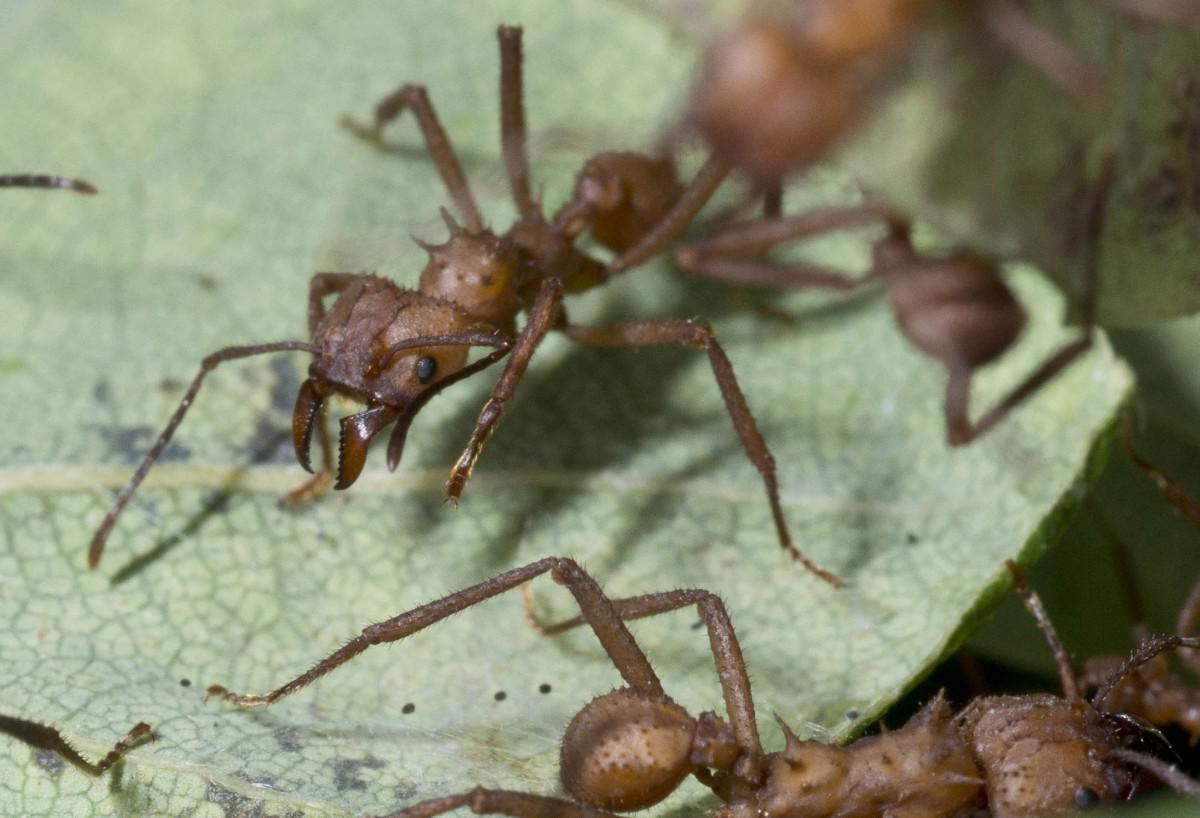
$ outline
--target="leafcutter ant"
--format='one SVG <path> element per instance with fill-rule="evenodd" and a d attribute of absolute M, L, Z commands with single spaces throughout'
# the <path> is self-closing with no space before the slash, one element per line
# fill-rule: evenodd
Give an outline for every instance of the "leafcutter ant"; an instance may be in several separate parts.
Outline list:
<path fill-rule="evenodd" d="M 733 283 L 795 288 L 821 288 L 848 291 L 882 279 L 886 286 L 899 329 L 913 345 L 942 364 L 949 374 L 944 403 L 947 442 L 955 446 L 967 444 L 993 428 L 1011 411 L 1091 347 L 1094 318 L 1096 247 L 1092 241 L 1080 337 L 1050 355 L 1021 382 L 976 421 L 970 420 L 970 386 L 974 372 L 1006 352 L 1018 338 L 1026 319 L 1025 311 L 1004 282 L 998 262 L 964 250 L 936 256 L 921 253 L 914 247 L 908 222 L 887 207 L 865 205 L 814 210 L 799 216 L 730 225 L 676 251 L 678 265 L 697 274 Z M 760 258 L 770 249 L 782 243 L 835 231 L 884 224 L 886 233 L 874 243 L 870 270 L 859 277 L 813 265 L 777 263 Z M 1086 234 L 1095 238 L 1100 232 L 1115 163 L 1107 161 L 1087 220 Z"/>
<path fill-rule="evenodd" d="M 308 309 L 310 341 L 288 341 L 227 348 L 207 356 L 177 410 L 97 530 L 89 549 L 88 564 L 94 568 L 117 517 L 171 438 L 210 370 L 227 361 L 273 352 L 304 351 L 315 356 L 294 407 L 293 438 L 298 462 L 311 472 L 309 449 L 315 433 L 323 453 L 317 476 L 291 495 L 294 500 L 320 489 L 333 469 L 330 442 L 324 430 L 323 406 L 336 393 L 368 404 L 366 410 L 340 420 L 340 453 L 334 488 L 343 490 L 353 484 L 364 466 L 369 442 L 388 426 L 394 427 L 387 448 L 389 469 L 397 467 L 412 418 L 436 393 L 509 355 L 508 363 L 484 405 L 466 448 L 452 468 L 446 487 L 446 499 L 457 505 L 487 439 L 497 426 L 538 345 L 552 328 L 588 346 L 631 348 L 678 344 L 705 352 L 741 444 L 762 477 L 779 541 L 788 553 L 831 585 L 840 581 L 808 560 L 792 545 L 778 493 L 775 465 L 735 377 L 732 365 L 708 325 L 685 319 L 646 319 L 602 326 L 569 324 L 560 305 L 565 294 L 589 289 L 657 252 L 682 230 L 723 179 L 726 169 L 711 161 L 685 189 L 680 187 L 669 161 L 630 153 L 604 153 L 592 158 L 578 176 L 573 197 L 548 221 L 531 192 L 523 108 L 521 28 L 503 26 L 499 29 L 502 156 L 520 218 L 503 236 L 487 229 L 458 159 L 423 86 L 405 85 L 378 104 L 372 126 L 344 122 L 357 135 L 380 145 L 384 126 L 406 111 L 414 115 L 430 155 L 454 203 L 459 219 L 442 210 L 450 235 L 444 245 L 422 245 L 430 257 L 416 290 L 406 290 L 385 279 L 365 274 L 319 273 L 311 280 Z M 585 230 L 620 254 L 608 268 L 574 246 L 574 240 Z M 475 346 L 492 348 L 488 356 L 468 365 L 468 351 Z M 515 319 L 525 312 L 525 325 L 518 333 Z M 324 299 L 338 296 L 327 311 Z"/>
<path fill-rule="evenodd" d="M 394 813 L 392 818 L 428 818 L 465 806 L 480 814 L 503 814 L 520 818 L 578 818 L 641 810 L 662 801 L 692 774 L 726 803 L 711 814 L 723 818 L 862 818 L 884 815 L 936 818 L 964 817 L 985 804 L 996 818 L 1057 815 L 1095 802 L 1125 799 L 1133 789 L 1136 770 L 1146 770 L 1174 788 L 1198 795 L 1197 785 L 1168 764 L 1124 747 L 1121 724 L 1083 698 L 1068 660 L 1036 596 L 1016 578 L 1023 597 L 1053 646 L 1063 684 L 1063 696 L 981 697 L 956 716 L 939 695 L 902 728 L 839 747 L 800 739 L 777 717 L 786 742 L 782 752 L 763 752 L 748 675 L 736 635 L 721 599 L 706 590 L 684 589 L 613 600 L 571 559 L 549 557 L 367 627 L 336 652 L 266 695 L 235 693 L 218 684 L 206 692 L 247 708 L 272 704 L 297 691 L 375 645 L 398 641 L 443 619 L 547 573 L 573 593 L 583 615 L 545 630 L 553 633 L 584 624 L 592 628 L 626 685 L 593 699 L 569 722 L 562 743 L 559 774 L 568 799 L 482 788 L 421 802 Z M 672 700 L 624 622 L 695 605 L 707 629 L 725 704 L 726 719 L 710 711 L 694 717 Z M 1155 652 L 1197 642 L 1177 639 L 1153 645 Z"/>
<path fill-rule="evenodd" d="M 54 175 L 26 174 L 11 174 L 9 175 L 0 175 L 0 187 L 59 189 L 74 191 L 82 194 L 93 195 L 98 192 L 97 188 L 90 183 L 84 180 Z"/>
<path fill-rule="evenodd" d="M 90 762 L 68 743 L 57 729 L 29 720 L 0 715 L 0 731 L 16 738 L 36 749 L 54 752 L 80 771 L 92 777 L 100 777 L 114 766 L 133 748 L 143 743 L 157 740 L 157 736 L 146 722 L 139 722 L 98 762 Z"/>
<path fill-rule="evenodd" d="M 995 41 L 1077 98 L 1093 98 L 1102 90 L 1102 75 L 1032 19 L 1016 0 L 986 0 L 938 4 L 927 0 L 810 0 L 800 4 L 783 4 L 774 15 L 765 4 L 709 48 L 694 89 L 685 125 L 697 129 L 721 160 L 766 185 L 818 162 L 867 118 L 876 99 L 894 83 L 897 63 L 908 53 L 915 32 L 936 16 L 933 6 L 944 5 L 946 14 L 976 20 Z M 1200 23 L 1200 4 L 1192 0 L 1112 0 L 1111 5 L 1136 17 L 1173 22 Z"/>

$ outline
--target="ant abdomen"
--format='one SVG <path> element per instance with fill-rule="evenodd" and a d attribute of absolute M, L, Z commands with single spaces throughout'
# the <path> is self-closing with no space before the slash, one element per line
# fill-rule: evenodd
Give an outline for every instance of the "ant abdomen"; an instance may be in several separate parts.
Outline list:
<path fill-rule="evenodd" d="M 563 226 L 569 232 L 579 232 L 586 226 L 585 217 L 591 216 L 590 228 L 593 238 L 602 245 L 616 252 L 624 251 L 635 245 L 668 214 L 683 192 L 674 163 L 670 158 L 650 156 L 633 152 L 605 152 L 591 158 L 577 176 L 571 205 L 575 218 Z"/>
<path fill-rule="evenodd" d="M 949 257 L 922 259 L 894 270 L 890 294 L 897 321 L 902 331 L 918 348 L 937 359 L 953 366 L 972 368 L 984 365 L 1002 354 L 1016 341 L 1026 322 L 1026 313 L 991 262 L 968 255 L 957 254 Z"/>
<path fill-rule="evenodd" d="M 844 72 L 827 70 L 808 53 L 789 27 L 767 20 L 749 20 L 719 41 L 709 53 L 693 94 L 690 118 L 722 160 L 761 181 L 772 182 L 794 169 L 806 167 L 819 158 L 859 120 L 861 106 L 852 86 L 858 80 Z"/>
<path fill-rule="evenodd" d="M 622 811 L 638 810 L 656 804 L 676 789 L 697 767 L 690 759 L 698 722 L 665 694 L 652 697 L 630 688 L 621 688 L 596 698 L 582 709 L 571 721 L 564 734 L 560 759 L 562 783 L 567 791 L 579 801 L 602 809 Z"/>

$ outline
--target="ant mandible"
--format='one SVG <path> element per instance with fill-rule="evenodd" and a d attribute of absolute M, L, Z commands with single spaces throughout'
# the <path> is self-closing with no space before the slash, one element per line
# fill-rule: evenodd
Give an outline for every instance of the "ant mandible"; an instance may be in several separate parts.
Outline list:
<path fill-rule="evenodd" d="M 67 190 L 86 195 L 93 195 L 98 192 L 97 188 L 85 180 L 55 175 L 31 174 L 0 175 L 0 187 L 28 188 L 59 189 Z"/>
<path fill-rule="evenodd" d="M 1122 737 L 1129 726 L 1084 699 L 1065 653 L 1037 597 L 1014 572 L 1021 594 L 1055 651 L 1064 695 L 981 697 L 956 716 L 940 695 L 899 730 L 858 740 L 845 748 L 800 739 L 777 717 L 787 743 L 783 752 L 767 753 L 762 750 L 747 670 L 733 627 L 721 598 L 705 590 L 684 589 L 613 600 L 574 560 L 550 556 L 368 627 L 338 650 L 292 680 L 267 694 L 237 694 L 218 684 L 206 692 L 243 707 L 268 706 L 301 689 L 375 645 L 399 641 L 454 614 L 547 573 L 571 592 L 581 608 L 581 617 L 543 630 L 554 633 L 583 624 L 590 626 L 626 684 L 591 701 L 568 723 L 561 746 L 560 777 L 569 799 L 482 788 L 421 802 L 392 814 L 391 818 L 429 818 L 465 806 L 480 814 L 503 814 L 520 818 L 575 818 L 641 810 L 661 802 L 692 774 L 726 803 L 712 814 L 718 818 L 862 818 L 901 814 L 913 818 L 952 818 L 985 804 L 996 818 L 1056 815 L 1099 801 L 1123 800 L 1135 786 L 1133 768 L 1145 769 L 1177 790 L 1200 795 L 1200 787 L 1168 764 L 1125 748 Z M 671 698 L 624 622 L 695 605 L 707 629 L 728 718 L 706 711 L 695 718 Z M 1145 647 L 1119 671 L 1123 674 L 1160 652 L 1200 641 L 1170 638 Z"/>
<path fill-rule="evenodd" d="M 429 153 L 463 223 L 442 210 L 451 237 L 443 245 L 422 245 L 430 256 L 417 290 L 406 290 L 385 279 L 366 274 L 318 273 L 311 280 L 308 304 L 310 341 L 287 341 L 226 348 L 206 357 L 176 411 L 96 531 L 89 547 L 88 564 L 94 569 L 117 518 L 178 427 L 209 372 L 223 362 L 269 353 L 301 350 L 315 356 L 295 404 L 292 427 L 295 452 L 301 465 L 312 473 L 309 451 L 315 431 L 321 447 L 322 462 L 316 476 L 285 498 L 294 502 L 322 489 L 333 470 L 331 445 L 323 424 L 323 405 L 332 393 L 367 403 L 367 410 L 341 419 L 335 490 L 352 486 L 364 466 L 369 442 L 385 428 L 394 426 L 386 449 L 389 469 L 397 467 L 412 418 L 436 393 L 510 355 L 506 366 L 484 405 L 465 450 L 454 465 L 446 485 L 447 501 L 458 503 L 484 445 L 497 426 L 538 345 L 552 328 L 588 346 L 632 348 L 678 344 L 705 351 L 741 444 L 762 477 L 778 539 L 785 550 L 823 580 L 837 587 L 841 581 L 806 558 L 792 543 L 779 496 L 774 459 L 760 433 L 729 360 L 708 325 L 689 319 L 650 319 L 599 326 L 569 324 L 560 305 L 565 294 L 588 289 L 654 255 L 682 231 L 725 177 L 727 168 L 714 160 L 704 166 L 690 185 L 681 188 L 670 161 L 631 153 L 603 153 L 591 158 L 577 178 L 573 197 L 549 221 L 531 194 L 523 106 L 521 28 L 499 27 L 502 158 L 520 217 L 503 236 L 487 229 L 458 159 L 423 86 L 406 85 L 377 104 L 373 126 L 344 121 L 353 133 L 380 145 L 385 124 L 407 110 L 415 116 Z M 620 255 L 606 267 L 573 245 L 584 229 Z M 490 354 L 468 365 L 470 347 L 492 347 Z M 515 320 L 522 311 L 528 318 L 518 333 Z M 331 295 L 338 298 L 327 311 L 324 302 Z"/>

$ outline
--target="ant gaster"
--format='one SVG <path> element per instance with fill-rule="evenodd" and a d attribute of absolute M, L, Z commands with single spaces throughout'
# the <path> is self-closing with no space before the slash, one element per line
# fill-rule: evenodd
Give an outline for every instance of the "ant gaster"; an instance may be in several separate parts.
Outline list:
<path fill-rule="evenodd" d="M 207 357 L 174 415 L 94 535 L 87 560 L 94 568 L 118 515 L 170 439 L 209 371 L 222 362 L 271 352 L 304 350 L 315 357 L 295 404 L 292 429 L 297 460 L 310 471 L 309 447 L 316 433 L 323 457 L 318 475 L 289 497 L 297 500 L 319 489 L 332 469 L 331 446 L 322 424 L 325 400 L 334 393 L 365 402 L 368 409 L 340 421 L 340 455 L 334 489 L 349 488 L 364 466 L 369 441 L 386 428 L 394 426 L 387 448 L 389 469 L 397 467 L 413 416 L 434 394 L 509 355 L 507 365 L 482 409 L 466 448 L 452 468 L 446 487 L 446 499 L 457 505 L 484 445 L 497 426 L 539 343 L 554 328 L 581 344 L 602 347 L 686 346 L 706 352 L 728 412 L 746 453 L 762 476 L 779 542 L 787 552 L 831 585 L 840 580 L 813 564 L 792 545 L 778 493 L 775 465 L 735 377 L 733 367 L 708 326 L 693 320 L 655 319 L 593 327 L 568 323 L 560 305 L 564 294 L 586 290 L 654 255 L 679 234 L 724 178 L 727 169 L 710 161 L 689 186 L 681 189 L 670 161 L 629 153 L 604 153 L 592 158 L 577 178 L 574 196 L 549 221 L 531 194 L 523 110 L 521 28 L 499 28 L 502 156 L 520 218 L 503 236 L 488 230 L 454 151 L 423 86 L 405 85 L 378 103 L 371 127 L 345 120 L 351 132 L 380 145 L 385 124 L 407 110 L 413 114 L 462 223 L 442 210 L 451 237 L 442 245 L 422 245 L 430 257 L 415 291 L 370 274 L 318 273 L 311 281 L 308 312 L 311 341 L 291 341 L 227 348 Z M 597 240 L 620 254 L 607 268 L 574 246 L 575 238 L 588 229 Z M 468 365 L 468 351 L 473 346 L 492 347 L 488 356 Z M 525 327 L 516 331 L 516 317 L 525 312 Z M 323 305 L 327 296 L 338 296 L 330 310 Z"/>
<path fill-rule="evenodd" d="M 99 777 L 109 770 L 133 748 L 147 742 L 155 741 L 158 737 L 146 722 L 138 722 L 99 762 L 92 762 L 83 757 L 56 729 L 30 720 L 0 715 L 0 732 L 10 735 L 37 749 L 54 752 L 82 772 L 92 777 Z"/>
<path fill-rule="evenodd" d="M 660 802 L 692 774 L 726 803 L 711 814 L 723 818 L 865 818 L 882 815 L 927 818 L 964 817 L 985 803 L 995 818 L 1024 818 L 1065 813 L 1093 802 L 1126 798 L 1134 784 L 1133 768 L 1145 769 L 1175 788 L 1198 794 L 1196 785 L 1165 762 L 1124 749 L 1106 716 L 1081 696 L 1067 658 L 1035 596 L 1017 579 L 1024 598 L 1055 648 L 1065 695 L 980 698 L 956 717 L 939 695 L 901 729 L 859 740 L 843 748 L 800 739 L 778 718 L 787 745 L 781 752 L 765 753 L 760 742 L 748 674 L 736 636 L 722 600 L 706 590 L 686 589 L 613 600 L 572 559 L 551 556 L 365 628 L 347 644 L 294 679 L 267 694 L 238 694 L 216 684 L 206 692 L 247 708 L 276 703 L 375 645 L 398 641 L 456 613 L 547 573 L 573 593 L 583 616 L 543 630 L 556 632 L 585 623 L 593 630 L 626 685 L 593 699 L 569 722 L 561 745 L 560 777 L 569 799 L 482 788 L 419 803 L 394 813 L 392 818 L 428 818 L 465 806 L 480 814 L 503 814 L 520 818 L 574 818 L 640 810 Z M 659 678 L 624 622 L 695 605 L 706 626 L 728 718 L 707 711 L 695 718 L 667 695 Z"/>
<path fill-rule="evenodd" d="M 1075 97 L 1092 100 L 1103 90 L 1102 74 L 1033 20 L 1016 0 L 955 0 L 939 3 L 928 0 L 809 0 L 803 3 L 778 4 L 781 10 L 773 16 L 764 4 L 737 27 L 719 38 L 709 49 L 693 92 L 686 125 L 699 131 L 719 159 L 768 186 L 790 173 L 800 172 L 826 156 L 868 116 L 876 99 L 894 84 L 897 64 L 911 48 L 914 33 L 936 16 L 935 6 L 942 6 L 947 14 L 964 18 L 953 23 L 976 22 L 1001 45 Z M 1135 17 L 1172 22 L 1200 23 L 1200 3 L 1193 0 L 1110 0 L 1110 4 Z"/>

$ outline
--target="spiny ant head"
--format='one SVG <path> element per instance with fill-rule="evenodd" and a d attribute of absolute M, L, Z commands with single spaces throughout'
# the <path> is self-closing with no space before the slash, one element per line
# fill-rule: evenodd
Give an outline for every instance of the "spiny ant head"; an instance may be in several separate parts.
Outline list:
<path fill-rule="evenodd" d="M 652 697 L 630 689 L 620 689 L 594 699 L 573 718 L 564 734 L 560 762 L 563 787 L 578 801 L 600 809 L 623 811 L 637 810 L 656 804 L 672 792 L 697 767 L 689 759 L 698 723 L 685 710 L 665 696 Z"/>

